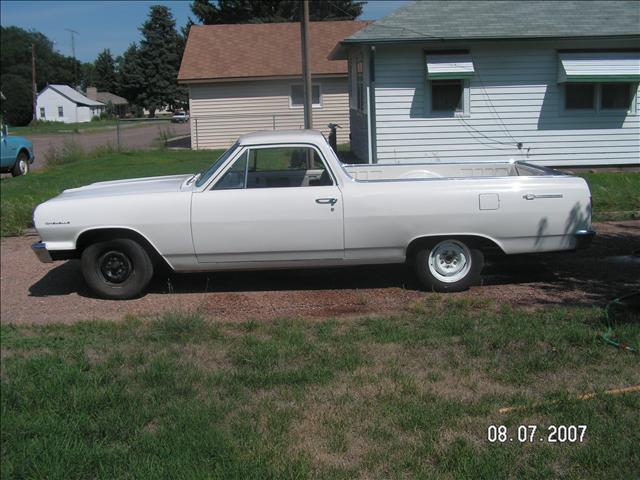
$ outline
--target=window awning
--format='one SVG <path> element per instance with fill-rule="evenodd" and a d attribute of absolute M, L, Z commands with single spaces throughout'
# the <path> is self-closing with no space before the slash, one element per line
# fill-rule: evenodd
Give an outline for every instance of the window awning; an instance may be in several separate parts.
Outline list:
<path fill-rule="evenodd" d="M 559 54 L 559 65 L 558 82 L 640 82 L 640 52 L 568 52 Z"/>
<path fill-rule="evenodd" d="M 473 77 L 474 73 L 474 68 L 472 59 L 470 54 L 451 54 L 449 55 L 441 54 L 426 55 L 427 69 L 427 78 L 431 80 L 446 79 L 464 79 Z"/>

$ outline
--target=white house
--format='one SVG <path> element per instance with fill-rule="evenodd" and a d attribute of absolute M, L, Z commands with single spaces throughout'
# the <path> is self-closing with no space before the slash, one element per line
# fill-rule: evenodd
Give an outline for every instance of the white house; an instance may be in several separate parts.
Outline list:
<path fill-rule="evenodd" d="M 401 8 L 342 41 L 332 53 L 332 58 L 350 60 L 350 117 L 353 152 L 362 159 L 371 162 L 429 161 L 513 159 L 551 166 L 640 165 L 640 106 L 638 100 L 638 87 L 640 80 L 640 4 L 636 1 L 466 1 L 449 0 L 445 1 L 417 1 Z"/>
<path fill-rule="evenodd" d="M 106 106 L 100 102 L 89 98 L 67 85 L 52 85 L 46 86 L 37 96 L 36 115 L 38 120 L 49 121 L 54 121 L 68 123 L 76 123 L 89 122 L 94 117 L 99 116 Z"/>
<path fill-rule="evenodd" d="M 300 23 L 271 23 L 262 24 L 207 25 L 191 27 L 177 81 L 188 86 L 191 129 L 191 144 L 194 149 L 227 147 L 242 134 L 258 130 L 304 128 L 301 60 Z M 337 42 L 366 26 L 369 22 L 355 21 L 329 21 L 310 23 L 310 62 L 312 75 L 313 127 L 328 133 L 328 123 L 336 123 L 342 126 L 338 131 L 338 143 L 349 142 L 349 119 L 347 69 L 347 61 L 329 61 L 328 56 Z"/>

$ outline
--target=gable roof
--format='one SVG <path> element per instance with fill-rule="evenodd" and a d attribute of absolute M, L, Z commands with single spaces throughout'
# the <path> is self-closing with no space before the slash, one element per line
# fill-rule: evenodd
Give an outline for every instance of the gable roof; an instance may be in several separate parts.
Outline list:
<path fill-rule="evenodd" d="M 41 94 L 49 88 L 57 92 L 76 104 L 86 106 L 104 106 L 104 104 L 98 101 L 92 100 L 82 94 L 69 86 L 68 85 L 50 84 L 41 91 L 39 95 Z"/>
<path fill-rule="evenodd" d="M 105 104 L 110 102 L 114 105 L 127 105 L 128 101 L 124 98 L 110 92 L 96 92 L 96 100 Z"/>
<path fill-rule="evenodd" d="M 404 6 L 346 39 L 342 44 L 412 41 L 479 39 L 560 38 L 640 35 L 640 3 L 636 0 L 595 0 L 591 1 L 573 0 L 506 0 L 502 1 L 480 0 L 465 1 L 455 0 L 421 0 Z"/>
<path fill-rule="evenodd" d="M 177 81 L 184 83 L 210 80 L 215 81 L 301 76 L 301 54 L 300 23 L 281 23 L 217 25 L 191 26 Z M 327 57 L 337 43 L 370 23 L 365 21 L 328 21 L 310 23 L 310 61 L 312 75 L 347 75 L 347 65 L 345 61 L 332 61 Z"/>

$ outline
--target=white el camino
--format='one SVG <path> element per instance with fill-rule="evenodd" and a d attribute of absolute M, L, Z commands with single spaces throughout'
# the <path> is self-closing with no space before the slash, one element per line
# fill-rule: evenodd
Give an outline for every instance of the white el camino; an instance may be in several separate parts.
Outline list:
<path fill-rule="evenodd" d="M 164 264 L 176 272 L 324 267 L 411 262 L 424 287 L 437 291 L 460 291 L 478 281 L 486 252 L 510 254 L 571 250 L 587 246 L 594 234 L 591 228 L 591 197 L 585 180 L 521 162 L 425 163 L 342 165 L 320 132 L 302 130 L 254 133 L 243 136 L 208 169 L 197 174 L 110 181 L 67 190 L 36 207 L 33 221 L 42 240 L 32 247 L 42 262 L 80 258 L 85 281 L 100 297 L 125 300 L 142 294 L 152 277 L 154 268 Z"/>

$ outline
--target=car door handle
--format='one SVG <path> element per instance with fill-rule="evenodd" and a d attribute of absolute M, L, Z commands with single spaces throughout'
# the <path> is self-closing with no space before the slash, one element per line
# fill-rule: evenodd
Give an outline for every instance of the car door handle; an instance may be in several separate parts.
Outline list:
<path fill-rule="evenodd" d="M 335 198 L 319 198 L 315 200 L 316 203 L 321 204 L 328 204 L 332 205 L 332 206 L 336 204 L 338 200 Z"/>

